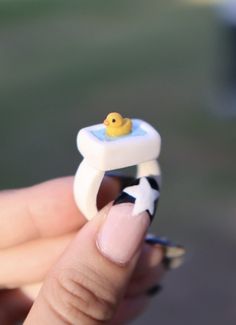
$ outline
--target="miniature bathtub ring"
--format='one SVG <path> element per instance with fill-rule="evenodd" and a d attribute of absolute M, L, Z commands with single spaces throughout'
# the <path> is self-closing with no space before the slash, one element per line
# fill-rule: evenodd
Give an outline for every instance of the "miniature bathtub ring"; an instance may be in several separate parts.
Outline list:
<path fill-rule="evenodd" d="M 137 165 L 137 178 L 148 176 L 153 176 L 157 178 L 159 185 L 161 175 L 159 165 L 156 160 L 159 156 L 161 144 L 161 139 L 159 134 L 151 125 L 144 121 L 137 119 L 132 119 L 132 131 L 128 134 L 121 136 L 107 136 L 106 131 L 106 127 L 102 124 L 95 125 L 81 129 L 78 134 L 77 139 L 77 147 L 84 158 L 79 167 L 76 173 L 74 183 L 74 195 L 77 206 L 87 219 L 90 220 L 97 214 L 97 195 L 105 172 L 126 167 Z"/>

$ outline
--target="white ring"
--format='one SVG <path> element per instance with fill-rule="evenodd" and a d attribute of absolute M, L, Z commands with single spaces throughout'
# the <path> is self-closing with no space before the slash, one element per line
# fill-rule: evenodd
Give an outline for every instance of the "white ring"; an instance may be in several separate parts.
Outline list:
<path fill-rule="evenodd" d="M 77 146 L 84 158 L 79 167 L 76 173 L 74 183 L 74 195 L 76 204 L 80 210 L 88 220 L 92 219 L 97 213 L 97 195 L 103 178 L 106 171 L 114 170 L 131 166 L 137 165 L 137 178 L 151 175 L 156 177 L 159 184 L 161 175 L 159 164 L 156 160 L 160 152 L 161 141 L 159 133 L 151 126 L 147 123 L 141 120 L 133 120 L 133 130 L 131 134 L 124 136 L 111 139 L 104 136 L 104 126 L 101 124 L 85 128 L 80 130 L 77 137 Z"/>

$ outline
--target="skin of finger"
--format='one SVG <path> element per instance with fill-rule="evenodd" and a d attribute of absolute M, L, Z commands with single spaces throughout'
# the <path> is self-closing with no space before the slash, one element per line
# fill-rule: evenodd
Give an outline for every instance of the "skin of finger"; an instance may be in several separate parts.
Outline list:
<path fill-rule="evenodd" d="M 24 286 L 27 284 L 35 283 L 41 281 L 43 281 L 50 269 L 63 252 L 75 235 L 74 233 L 50 239 L 42 239 L 30 242 L 11 248 L 0 251 L 0 265 L 3 265 L 0 269 L 0 283 L 10 288 Z M 131 281 L 136 283 L 143 276 L 148 273 L 150 269 L 155 268 L 161 263 L 162 257 L 162 250 L 158 247 L 144 244 L 142 248 L 141 254 L 132 277 Z M 24 263 L 19 263 L 19 261 L 24 261 Z M 15 272 L 16 268 L 18 272 Z"/>
<path fill-rule="evenodd" d="M 147 308 L 150 302 L 150 298 L 144 295 L 141 296 L 132 298 L 125 298 L 120 305 L 111 323 L 113 325 L 121 325 L 128 324 L 132 321 L 140 316 Z"/>
<path fill-rule="evenodd" d="M 152 268 L 146 271 L 146 273 L 139 277 L 133 278 L 132 277 L 127 290 L 126 294 L 125 292 L 125 297 L 135 297 L 146 294 L 148 290 L 157 284 L 159 284 L 162 280 L 165 274 L 165 272 L 164 268 L 161 264 L 160 266 Z"/>
<path fill-rule="evenodd" d="M 19 287 L 28 284 L 42 281 L 52 266 L 57 260 L 71 241 L 76 235 L 72 233 L 64 236 L 54 238 L 37 240 L 25 243 L 16 247 L 0 250 L 0 285 L 10 287 Z"/>
<path fill-rule="evenodd" d="M 60 256 L 75 235 L 74 233 L 64 236 L 51 239 L 44 239 L 33 241 L 11 248 L 0 251 L 0 265 L 3 265 L 0 269 L 0 283 L 12 288 L 13 287 L 18 287 L 37 282 L 43 281 L 52 266 Z M 151 270 L 156 268 L 160 265 L 162 258 L 162 252 L 161 247 L 144 244 L 137 264 L 133 273 L 129 287 L 131 288 L 128 292 L 132 293 L 133 286 L 138 293 L 142 291 L 144 286 L 140 279 L 144 278 Z M 23 263 L 19 263 L 20 260 L 25 262 Z M 137 287 L 140 283 L 140 288 Z"/>
<path fill-rule="evenodd" d="M 40 290 L 42 286 L 42 282 L 38 282 L 40 283 L 34 283 L 20 287 L 21 290 L 25 295 L 26 296 L 33 301 L 35 300 L 38 295 Z"/>
<path fill-rule="evenodd" d="M 157 246 L 152 246 L 144 243 L 139 259 L 131 278 L 126 294 L 127 297 L 134 296 L 142 295 L 146 293 L 150 288 L 160 282 L 163 278 L 166 272 L 165 268 L 164 268 L 162 263 L 163 255 L 163 251 L 161 247 Z"/>
<path fill-rule="evenodd" d="M 76 318 L 78 324 L 98 324 L 98 318 L 101 325 L 106 318 L 106 321 L 112 317 L 119 303 L 123 297 L 139 256 L 139 250 L 127 265 L 117 265 L 100 254 L 97 247 L 96 242 L 97 233 L 107 213 L 103 210 L 98 218 L 93 219 L 82 228 L 78 235 L 69 246 L 61 258 L 52 269 L 43 285 L 41 290 L 26 320 L 25 325 L 37 323 L 39 317 L 44 317 L 41 320 L 45 325 L 55 323 L 55 317 L 59 324 L 74 323 Z M 75 305 L 75 309 L 71 308 L 71 302 L 68 310 L 68 303 L 72 298 Z M 102 314 L 104 309 L 100 307 L 105 303 L 107 308 L 105 314 Z"/>
<path fill-rule="evenodd" d="M 151 247 L 146 250 L 144 249 L 146 245 L 144 245 L 143 249 L 140 256 L 138 263 L 132 276 L 125 295 L 126 297 L 130 297 L 145 296 L 145 293 L 154 285 L 161 282 L 166 272 L 162 265 L 160 260 L 155 255 L 156 250 Z M 23 288 L 24 293 L 29 294 L 31 298 L 35 299 L 40 289 L 42 284 L 40 282 L 35 291 L 35 286 Z M 137 269 L 141 271 L 136 272 Z"/>
<path fill-rule="evenodd" d="M 73 177 L 65 177 L 45 182 L 28 188 L 13 190 L 0 192 L 0 248 L 7 248 L 31 240 L 44 237 L 50 237 L 59 236 L 72 231 L 77 230 L 86 223 L 86 219 L 79 211 L 75 203 L 73 195 Z M 110 177 L 104 177 L 98 197 L 98 206 L 101 207 L 115 198 L 119 191 L 119 184 L 117 180 Z"/>

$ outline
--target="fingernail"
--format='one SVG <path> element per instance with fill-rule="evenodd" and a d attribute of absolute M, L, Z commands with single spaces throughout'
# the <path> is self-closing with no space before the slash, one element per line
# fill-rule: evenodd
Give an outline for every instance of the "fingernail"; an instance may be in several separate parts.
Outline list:
<path fill-rule="evenodd" d="M 125 264 L 129 262 L 136 252 L 142 241 L 146 231 L 150 223 L 149 217 L 147 213 L 143 212 L 137 215 L 133 216 L 132 212 L 133 212 L 134 205 L 130 203 L 123 203 L 125 204 L 114 205 L 110 210 L 103 225 L 101 230 L 98 235 L 97 241 L 97 245 L 100 250 L 102 254 L 111 260 L 119 264 Z"/>
<path fill-rule="evenodd" d="M 129 187 L 124 188 L 120 196 L 114 201 L 114 205 L 124 203 L 134 203 L 133 215 L 135 215 L 145 211 L 149 214 L 150 219 L 151 223 L 156 212 L 158 201 L 160 194 L 159 186 L 154 178 L 150 177 L 144 177 L 135 180 Z"/>
<path fill-rule="evenodd" d="M 157 284 L 158 285 L 155 285 L 149 289 L 147 290 L 146 294 L 150 297 L 152 297 L 158 294 L 162 291 L 163 287 L 161 285 Z"/>
<path fill-rule="evenodd" d="M 154 235 L 148 234 L 145 239 L 145 242 L 151 245 L 157 245 L 162 247 L 164 256 L 162 262 L 166 269 L 168 270 L 175 269 L 179 267 L 183 264 L 184 260 L 184 255 L 185 257 L 186 252 L 185 248 L 181 245 L 174 244 L 174 243 L 167 238 L 165 237 L 159 237 Z"/>
<path fill-rule="evenodd" d="M 126 187 L 133 183 L 135 179 L 134 177 L 130 176 L 123 175 L 122 173 L 113 171 L 107 171 L 105 175 L 109 177 L 111 177 L 115 179 L 119 182 L 120 186 L 120 191 L 121 191 Z"/>
<path fill-rule="evenodd" d="M 178 268 L 184 263 L 184 259 L 186 252 L 185 248 L 182 246 L 178 245 L 178 246 L 167 247 L 165 248 L 163 261 L 162 261 L 167 270 L 170 270 Z"/>
<path fill-rule="evenodd" d="M 173 245 L 171 241 L 166 237 L 162 237 L 156 236 L 152 234 L 147 234 L 145 238 L 145 242 L 151 245 L 156 245 L 167 246 L 171 246 Z"/>
<path fill-rule="evenodd" d="M 129 262 L 137 251 L 149 226 L 155 210 L 155 206 L 158 196 L 158 191 L 152 188 L 151 184 L 147 178 L 144 177 L 136 181 L 134 185 L 125 188 L 119 197 L 114 202 L 97 237 L 97 245 L 102 254 L 111 260 L 119 264 L 125 264 Z"/>

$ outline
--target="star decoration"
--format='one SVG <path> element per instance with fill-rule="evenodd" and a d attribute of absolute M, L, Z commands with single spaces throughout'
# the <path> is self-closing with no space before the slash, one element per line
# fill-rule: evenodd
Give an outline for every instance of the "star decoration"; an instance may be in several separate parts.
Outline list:
<path fill-rule="evenodd" d="M 152 215 L 153 215 L 155 208 L 155 201 L 159 198 L 160 194 L 157 190 L 153 189 L 149 183 L 146 177 L 142 177 L 140 180 L 139 184 L 137 185 L 127 187 L 122 191 L 124 192 L 136 199 L 134 207 L 132 214 L 137 215 L 142 212 L 148 210 L 148 212 Z"/>

